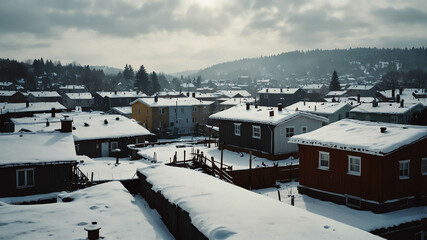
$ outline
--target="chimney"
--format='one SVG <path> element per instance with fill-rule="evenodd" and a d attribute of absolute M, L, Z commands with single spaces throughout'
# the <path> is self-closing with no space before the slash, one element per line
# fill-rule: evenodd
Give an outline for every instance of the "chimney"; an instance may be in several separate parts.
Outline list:
<path fill-rule="evenodd" d="M 61 128 L 60 132 L 72 132 L 72 119 L 68 119 L 69 116 L 64 116 L 64 119 L 61 119 Z"/>
<path fill-rule="evenodd" d="M 392 97 L 394 100 L 395 96 L 395 89 L 390 90 L 392 91 Z"/>
<path fill-rule="evenodd" d="M 403 98 L 400 102 L 400 107 L 403 108 L 404 106 L 404 100 Z"/>
<path fill-rule="evenodd" d="M 54 119 L 55 115 L 55 108 L 52 108 L 51 111 L 51 117 L 53 117 Z"/>
<path fill-rule="evenodd" d="M 287 91 L 289 91 L 289 87 L 287 87 Z"/>
<path fill-rule="evenodd" d="M 360 94 L 358 94 L 357 97 L 357 102 L 360 103 Z"/>
<path fill-rule="evenodd" d="M 283 92 L 283 88 L 280 88 L 280 92 Z"/>
<path fill-rule="evenodd" d="M 304 99 L 304 107 L 306 105 L 306 101 Z"/>
<path fill-rule="evenodd" d="M 194 91 L 192 94 L 193 99 L 194 97 L 195 99 L 196 94 Z"/>
<path fill-rule="evenodd" d="M 187 91 L 187 97 L 191 96 L 190 95 L 189 91 L 188 93 Z"/>
<path fill-rule="evenodd" d="M 279 103 L 277 104 L 278 106 L 278 111 L 282 111 L 282 107 L 283 109 L 282 104 L 283 103 Z"/>
<path fill-rule="evenodd" d="M 50 125 L 49 121 L 47 119 L 46 123 L 46 127 L 49 127 Z"/>
<path fill-rule="evenodd" d="M 115 89 L 114 94 L 117 95 L 117 90 L 116 91 Z"/>
<path fill-rule="evenodd" d="M 269 116 L 272 117 L 274 116 L 274 110 L 270 110 L 269 112 Z"/>
<path fill-rule="evenodd" d="M 372 103 L 372 107 L 377 107 L 378 105 L 378 104 L 375 99 Z"/>
<path fill-rule="evenodd" d="M 400 88 L 399 90 L 399 94 L 402 95 L 403 91 L 403 88 Z"/>
<path fill-rule="evenodd" d="M 26 104 L 27 109 L 29 106 L 29 101 L 27 99 Z"/>
<path fill-rule="evenodd" d="M 266 93 L 268 93 L 268 87 L 266 90 Z"/>
<path fill-rule="evenodd" d="M 249 110 L 250 108 L 250 103 L 246 103 L 246 110 Z"/>
<path fill-rule="evenodd" d="M 380 127 L 380 129 L 381 133 L 385 133 L 385 132 L 387 128 L 385 127 Z"/>
<path fill-rule="evenodd" d="M 157 94 L 154 98 L 154 102 L 158 102 L 158 97 Z"/>
<path fill-rule="evenodd" d="M 400 101 L 400 95 L 397 95 L 396 98 L 396 103 L 399 103 Z"/>
<path fill-rule="evenodd" d="M 317 106 L 315 104 L 314 108 L 315 112 L 317 110 Z"/>

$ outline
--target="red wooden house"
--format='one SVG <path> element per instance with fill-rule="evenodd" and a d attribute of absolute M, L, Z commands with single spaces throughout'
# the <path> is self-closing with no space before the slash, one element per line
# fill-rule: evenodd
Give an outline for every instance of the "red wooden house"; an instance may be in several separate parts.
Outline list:
<path fill-rule="evenodd" d="M 376 212 L 384 212 L 407 207 L 427 204 L 427 127 L 385 123 L 376 123 L 345 119 L 308 133 L 291 137 L 290 142 L 299 144 L 300 164 L 300 184 L 298 188 L 299 192 L 304 194 L 357 208 L 366 209 Z"/>

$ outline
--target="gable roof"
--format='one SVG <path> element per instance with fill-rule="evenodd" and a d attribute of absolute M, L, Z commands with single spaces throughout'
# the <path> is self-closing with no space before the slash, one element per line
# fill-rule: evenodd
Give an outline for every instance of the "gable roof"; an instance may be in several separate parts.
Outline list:
<path fill-rule="evenodd" d="M 77 157 L 76 155 L 73 137 L 71 133 L 51 132 L 40 132 L 38 133 L 22 133 L 0 134 L 0 167 L 4 167 L 6 165 L 16 165 L 47 162 L 68 161 L 76 161 Z"/>
<path fill-rule="evenodd" d="M 398 124 L 361 121 L 349 119 L 344 119 L 307 133 L 293 136 L 289 141 L 291 143 L 324 147 L 348 151 L 357 152 L 374 155 L 383 156 L 412 143 L 417 142 L 427 137 L 427 127 L 421 126 L 406 125 Z M 379 128 L 386 127 L 386 131 L 382 134 Z"/>
<path fill-rule="evenodd" d="M 2 113 L 4 114 L 8 112 L 20 112 L 18 113 L 27 112 L 41 112 L 45 111 L 46 112 L 51 111 L 52 108 L 55 108 L 57 110 L 67 110 L 64 106 L 57 102 L 31 102 L 30 104 L 29 102 L 29 107 L 26 107 L 26 103 L 6 103 L 0 104 L 0 106 L 2 109 Z"/>
<path fill-rule="evenodd" d="M 31 91 L 30 90 L 29 95 L 33 95 L 35 97 L 61 97 L 61 95 L 60 95 L 55 91 Z"/>
<path fill-rule="evenodd" d="M 293 94 L 297 92 L 300 88 L 288 88 L 285 87 L 281 88 L 264 88 L 257 92 L 260 93 L 277 94 Z"/>
<path fill-rule="evenodd" d="M 80 90 L 84 90 L 85 88 L 85 86 L 83 85 L 64 85 L 66 86 L 62 86 L 58 88 L 62 90 L 63 89 L 73 90 L 77 89 Z"/>
<path fill-rule="evenodd" d="M 182 97 L 180 98 L 157 98 L 157 102 L 155 102 L 155 98 L 139 98 L 130 103 L 130 105 L 132 105 L 137 102 L 140 102 L 148 106 L 153 107 L 172 107 L 176 106 L 180 107 L 185 106 L 192 106 L 209 105 L 213 103 L 213 101 L 205 101 L 199 100 L 195 98 L 189 97 Z"/>
<path fill-rule="evenodd" d="M 147 95 L 139 91 L 113 91 L 111 92 L 96 92 L 96 94 L 97 94 L 104 98 L 104 97 L 113 98 L 131 98 L 146 97 Z"/>
<path fill-rule="evenodd" d="M 278 111 L 278 108 L 260 106 L 255 109 L 252 105 L 249 110 L 246 110 L 245 104 L 240 104 L 226 110 L 213 114 L 208 118 L 218 120 L 226 120 L 230 121 L 247 122 L 272 125 L 278 125 L 285 122 L 298 117 L 303 116 L 318 120 L 327 123 L 330 121 L 327 118 L 304 112 L 300 111 L 294 111 L 283 109 L 282 111 Z M 270 111 L 274 111 L 274 116 L 270 117 Z"/>
<path fill-rule="evenodd" d="M 351 85 L 346 89 L 349 90 L 360 90 L 358 91 L 363 90 L 361 91 L 366 90 L 370 90 L 376 86 L 373 85 Z"/>
<path fill-rule="evenodd" d="M 415 108 L 424 108 L 423 104 L 419 103 L 415 104 L 406 104 L 405 103 L 403 107 L 400 107 L 400 103 L 392 102 L 378 102 L 378 106 L 374 108 L 372 103 L 362 103 L 350 111 L 350 112 L 355 113 L 367 113 L 388 114 L 403 114 L 410 110 L 414 109 Z"/>
<path fill-rule="evenodd" d="M 89 99 L 93 99 L 92 94 L 89 92 L 85 92 L 81 93 L 65 93 L 66 96 L 71 99 L 83 99 L 87 100 Z"/>
<path fill-rule="evenodd" d="M 238 105 L 242 103 L 255 103 L 255 98 L 233 98 L 229 99 L 219 104 L 222 105 Z"/>
<path fill-rule="evenodd" d="M 347 103 L 343 102 L 309 102 L 301 101 L 286 107 L 286 109 L 293 110 L 299 109 L 297 110 L 302 111 L 313 113 L 324 114 L 332 114 L 336 112 L 344 107 L 349 107 L 351 106 Z"/>

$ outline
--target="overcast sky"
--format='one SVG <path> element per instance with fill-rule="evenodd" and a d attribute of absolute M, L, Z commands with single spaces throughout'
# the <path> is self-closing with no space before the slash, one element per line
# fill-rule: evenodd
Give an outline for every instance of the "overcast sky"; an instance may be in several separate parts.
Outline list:
<path fill-rule="evenodd" d="M 160 1 L 112 0 L 0 0 L 0 58 L 10 58 L 22 61 L 41 57 L 45 59 L 60 60 L 63 64 L 75 61 L 83 65 L 106 65 L 123 69 L 125 64 L 131 64 L 135 70 L 142 64 L 150 71 L 172 72 L 201 69 L 221 62 L 297 50 L 367 47 L 411 47 L 427 46 L 427 0 L 259 0 L 170 0 Z"/>

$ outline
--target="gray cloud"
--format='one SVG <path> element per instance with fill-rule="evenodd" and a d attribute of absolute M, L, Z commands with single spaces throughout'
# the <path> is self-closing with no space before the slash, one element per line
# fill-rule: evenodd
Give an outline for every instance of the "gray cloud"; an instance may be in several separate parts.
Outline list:
<path fill-rule="evenodd" d="M 402 9 L 398 9 L 390 7 L 388 8 L 383 8 L 372 10 L 373 14 L 382 20 L 389 23 L 415 24 L 427 24 L 427 13 L 414 8 L 407 7 Z"/>

